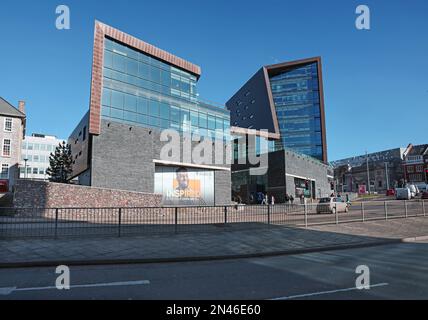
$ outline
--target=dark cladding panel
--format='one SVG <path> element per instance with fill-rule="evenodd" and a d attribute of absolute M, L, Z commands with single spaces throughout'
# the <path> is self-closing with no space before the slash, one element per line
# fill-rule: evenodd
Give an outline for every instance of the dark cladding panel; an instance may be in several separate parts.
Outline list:
<path fill-rule="evenodd" d="M 231 111 L 231 126 L 260 130 L 265 129 L 272 133 L 276 133 L 274 123 L 274 118 L 271 111 L 271 105 L 268 93 L 266 80 L 263 67 L 226 103 L 226 107 Z"/>
<path fill-rule="evenodd" d="M 72 177 L 76 177 L 89 168 L 90 149 L 89 142 L 91 137 L 88 131 L 89 127 L 89 113 L 88 111 L 81 120 L 68 139 L 68 142 L 71 146 L 71 150 L 73 159 L 72 168 Z"/>

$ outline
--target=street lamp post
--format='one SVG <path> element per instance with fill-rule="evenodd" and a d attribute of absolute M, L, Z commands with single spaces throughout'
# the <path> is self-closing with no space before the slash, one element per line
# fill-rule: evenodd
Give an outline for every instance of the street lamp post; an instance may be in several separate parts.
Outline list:
<path fill-rule="evenodd" d="M 368 189 L 370 195 L 371 193 L 370 178 L 369 168 L 368 153 L 366 150 L 366 161 L 367 171 L 367 175 Z"/>
<path fill-rule="evenodd" d="M 27 163 L 28 159 L 26 158 L 24 159 L 25 165 L 24 171 L 25 169 L 24 174 L 24 178 L 27 179 Z"/>
<path fill-rule="evenodd" d="M 388 166 L 388 162 L 385 162 L 385 170 L 386 178 L 387 190 L 391 189 L 390 188 L 389 183 L 389 179 Z"/>

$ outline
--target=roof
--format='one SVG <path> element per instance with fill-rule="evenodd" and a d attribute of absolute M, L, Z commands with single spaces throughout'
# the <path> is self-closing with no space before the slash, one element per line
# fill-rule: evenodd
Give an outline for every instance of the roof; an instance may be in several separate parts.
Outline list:
<path fill-rule="evenodd" d="M 428 153 L 428 144 L 422 144 L 424 145 L 420 145 L 412 146 L 412 147 L 410 151 L 407 155 L 424 155 Z"/>
<path fill-rule="evenodd" d="M 95 29 L 96 35 L 101 32 L 102 36 L 107 36 L 126 45 L 150 55 L 156 58 L 172 65 L 176 67 L 191 73 L 198 78 L 201 76 L 201 68 L 198 66 L 174 55 L 168 52 L 158 48 L 154 46 L 128 34 L 96 20 L 95 25 Z"/>
<path fill-rule="evenodd" d="M 7 101 L 1 97 L 0 98 L 0 115 L 4 115 L 14 117 L 25 118 L 26 116 L 25 114 L 21 112 L 12 105 Z"/>

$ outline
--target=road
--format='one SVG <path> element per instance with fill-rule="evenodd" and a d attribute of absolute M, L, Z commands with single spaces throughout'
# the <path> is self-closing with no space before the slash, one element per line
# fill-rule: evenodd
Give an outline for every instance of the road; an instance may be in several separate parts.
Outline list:
<path fill-rule="evenodd" d="M 211 300 L 224 299 L 395 299 L 428 299 L 428 242 L 407 243 L 366 248 L 289 256 L 222 261 L 135 265 L 85 266 L 71 267 L 71 290 L 59 291 L 54 287 L 56 278 L 55 268 L 0 269 L 0 299 L 168 299 L 179 300 L 207 299 Z M 369 290 L 357 290 L 354 285 L 358 275 L 354 272 L 359 265 L 367 265 L 370 270 L 370 282 L 373 287 Z"/>

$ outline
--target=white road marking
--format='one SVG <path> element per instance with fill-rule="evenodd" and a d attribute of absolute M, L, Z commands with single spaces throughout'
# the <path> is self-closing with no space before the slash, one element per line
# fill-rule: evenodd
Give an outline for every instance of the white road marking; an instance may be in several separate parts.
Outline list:
<path fill-rule="evenodd" d="M 131 286 L 146 285 L 150 284 L 150 280 L 142 280 L 138 281 L 121 282 L 101 283 L 91 284 L 71 285 L 69 289 L 82 288 L 105 287 L 122 286 Z M 48 286 L 46 287 L 21 288 L 14 287 L 10 287 L 0 288 L 0 295 L 8 295 L 14 292 L 27 291 L 35 291 L 50 290 L 57 289 L 57 286 Z M 67 290 L 59 290 L 62 291 L 69 291 Z"/>
<path fill-rule="evenodd" d="M 357 290 L 360 291 L 356 286 L 351 288 L 339 289 L 335 290 L 318 292 L 303 294 L 283 297 L 271 299 L 269 300 L 285 300 L 301 298 L 313 296 L 336 293 L 341 292 L 345 292 Z M 370 289 L 377 287 L 381 287 L 390 285 L 387 283 L 378 283 L 380 284 L 370 285 Z M 361 291 L 365 291 L 365 289 L 361 290 Z"/>

